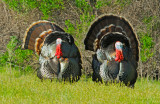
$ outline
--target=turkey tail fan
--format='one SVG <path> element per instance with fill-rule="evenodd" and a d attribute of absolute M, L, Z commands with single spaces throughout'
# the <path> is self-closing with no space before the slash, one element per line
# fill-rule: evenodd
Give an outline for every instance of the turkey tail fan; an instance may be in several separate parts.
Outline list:
<path fill-rule="evenodd" d="M 122 42 L 131 49 L 132 49 L 133 55 L 133 56 L 137 62 L 139 59 L 139 42 L 137 36 L 132 27 L 130 23 L 124 18 L 119 16 L 113 15 L 102 15 L 92 23 L 89 29 L 85 39 L 84 41 L 85 47 L 86 50 L 95 51 L 99 48 L 104 48 L 108 46 L 111 42 L 121 41 Z"/>
<path fill-rule="evenodd" d="M 53 32 L 48 35 L 47 36 L 44 41 L 44 44 L 51 44 L 54 40 L 55 42 L 57 38 L 61 38 L 63 42 L 64 41 L 70 44 L 72 44 L 74 43 L 74 39 L 70 34 L 63 32 L 57 31 L 55 31 Z"/>
<path fill-rule="evenodd" d="M 44 20 L 40 20 L 40 21 L 35 22 L 31 24 L 27 30 L 26 30 L 23 42 L 22 48 L 27 49 L 29 49 L 35 51 L 39 56 L 41 47 L 43 44 L 42 44 L 46 36 L 50 33 L 54 31 L 60 31 L 64 32 L 64 30 L 62 29 L 57 25 L 48 21 Z"/>

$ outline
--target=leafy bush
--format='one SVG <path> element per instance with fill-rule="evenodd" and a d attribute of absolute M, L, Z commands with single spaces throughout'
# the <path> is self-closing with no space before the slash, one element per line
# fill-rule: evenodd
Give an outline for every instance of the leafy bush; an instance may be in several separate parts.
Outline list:
<path fill-rule="evenodd" d="M 39 10 L 43 13 L 43 19 L 48 19 L 50 15 L 51 17 L 52 13 L 51 15 L 52 11 L 52 10 L 57 9 L 63 9 L 64 7 L 64 5 L 63 0 L 41 0 L 39 3 L 39 8 L 38 6 Z"/>
<path fill-rule="evenodd" d="M 75 29 L 74 24 L 72 24 L 70 20 L 66 20 L 65 23 L 65 24 L 67 27 L 68 28 L 64 28 L 66 32 L 71 34 L 75 34 Z"/>
<path fill-rule="evenodd" d="M 91 5 L 89 5 L 88 1 L 84 0 L 75 0 L 75 3 L 77 7 L 81 10 L 82 10 L 83 13 L 89 13 L 87 12 L 92 11 L 92 9 Z"/>
<path fill-rule="evenodd" d="M 145 27 L 145 32 L 143 31 L 138 32 L 139 38 L 140 36 L 141 50 L 141 54 L 140 54 L 142 62 L 146 62 L 149 58 L 153 56 L 154 52 L 153 53 L 152 49 L 154 45 L 154 43 L 152 37 L 151 38 L 153 24 L 152 21 L 157 18 L 155 17 L 149 16 L 151 17 L 144 17 L 142 21 L 143 22 Z M 144 28 L 144 27 L 140 27 L 140 28 Z"/>
<path fill-rule="evenodd" d="M 95 7 L 98 9 L 102 8 L 100 7 L 109 6 L 112 2 L 112 0 L 98 0 L 96 3 Z"/>
<path fill-rule="evenodd" d="M 7 45 L 6 50 L 6 52 L 2 54 L 1 53 L 0 60 L 0 64 L 3 66 L 7 64 L 9 64 L 14 67 L 21 68 L 25 70 L 27 70 L 31 69 L 30 62 L 30 61 L 32 57 L 31 57 L 33 54 L 34 53 L 30 50 L 22 50 L 20 45 L 20 41 L 14 36 L 12 36 L 11 39 Z"/>
<path fill-rule="evenodd" d="M 65 24 L 67 27 L 63 29 L 68 33 L 71 34 L 75 37 L 77 38 L 74 38 L 78 40 L 75 41 L 76 45 L 81 45 L 81 43 L 83 39 L 85 36 L 87 29 L 88 31 L 88 27 L 89 27 L 91 22 L 95 19 L 95 15 L 91 15 L 88 13 L 86 14 L 84 14 L 80 15 L 80 20 L 78 21 L 77 22 L 75 25 L 70 22 L 70 20 L 66 20 L 65 23 Z"/>
<path fill-rule="evenodd" d="M 8 3 L 9 7 L 18 12 L 27 12 L 32 9 L 37 7 L 36 4 L 37 6 L 37 1 L 33 0 L 4 0 L 6 3 L 7 5 Z"/>
<path fill-rule="evenodd" d="M 63 0 L 4 0 L 6 3 L 7 5 L 8 3 L 9 7 L 18 12 L 25 13 L 35 8 L 37 8 L 43 13 L 43 17 L 41 18 L 46 19 L 48 19 L 51 14 L 52 10 L 59 9 L 63 9 L 64 7 L 64 5 Z"/>
<path fill-rule="evenodd" d="M 152 49 L 154 44 L 153 41 L 152 37 L 149 35 L 145 33 L 142 33 L 140 37 L 141 47 L 141 54 L 140 54 L 142 62 L 146 62 L 149 58 L 153 56 L 153 53 L 151 49 Z"/>

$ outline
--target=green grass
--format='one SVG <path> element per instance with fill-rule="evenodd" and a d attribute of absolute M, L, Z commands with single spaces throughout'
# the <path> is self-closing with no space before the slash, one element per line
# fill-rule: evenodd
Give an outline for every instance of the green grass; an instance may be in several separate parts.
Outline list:
<path fill-rule="evenodd" d="M 92 82 L 90 77 L 87 81 L 86 81 L 85 77 L 81 78 L 81 80 L 75 83 L 62 83 L 55 81 L 51 82 L 48 80 L 46 80 L 42 82 L 36 77 L 36 73 L 25 73 L 25 74 L 16 70 L 8 68 L 0 68 L 0 98 L 1 104 L 108 104 L 106 103 L 111 104 L 117 103 L 122 104 L 147 104 L 160 103 L 160 83 L 156 81 L 148 81 L 143 79 L 142 81 L 138 80 L 135 85 L 135 88 L 133 89 L 126 87 L 125 86 L 121 87 L 118 85 L 114 85 L 114 84 L 106 86 L 107 85 Z"/>

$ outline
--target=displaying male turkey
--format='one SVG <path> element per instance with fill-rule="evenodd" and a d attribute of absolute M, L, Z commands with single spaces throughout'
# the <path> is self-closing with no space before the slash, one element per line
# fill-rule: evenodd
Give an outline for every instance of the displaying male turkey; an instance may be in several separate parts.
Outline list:
<path fill-rule="evenodd" d="M 138 65 L 139 55 L 139 43 L 136 35 L 133 30 L 131 25 L 127 22 L 127 20 L 121 17 L 113 15 L 105 15 L 101 16 L 96 20 L 93 23 L 89 29 L 89 30 L 84 41 L 86 51 L 87 50 L 94 51 L 95 53 L 93 56 L 92 66 L 93 70 L 93 74 L 92 79 L 94 81 L 101 81 L 102 83 L 102 79 L 105 83 L 112 81 L 124 82 L 126 84 L 124 85 L 134 86 L 135 83 L 137 78 L 137 73 L 136 69 Z"/>
<path fill-rule="evenodd" d="M 37 72 L 37 76 L 41 79 L 45 79 L 47 78 L 52 79 L 56 77 L 57 78 L 61 80 L 64 79 L 64 80 L 68 79 L 71 81 L 77 81 L 80 79 L 81 73 L 81 67 L 82 69 L 81 62 L 81 58 L 80 53 L 77 47 L 74 43 L 74 41 L 73 37 L 69 34 L 65 33 L 64 30 L 55 24 L 48 21 L 42 21 L 42 20 L 32 24 L 27 30 L 25 33 L 24 42 L 22 47 L 26 49 L 29 49 L 35 51 L 39 57 L 40 68 Z"/>

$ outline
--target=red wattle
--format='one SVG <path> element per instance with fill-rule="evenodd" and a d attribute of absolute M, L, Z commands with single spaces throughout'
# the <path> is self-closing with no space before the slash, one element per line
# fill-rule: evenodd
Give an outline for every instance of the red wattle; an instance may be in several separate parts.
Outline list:
<path fill-rule="evenodd" d="M 58 44 L 56 47 L 56 51 L 55 56 L 57 56 L 58 59 L 62 56 L 61 45 L 62 44 Z"/>
<path fill-rule="evenodd" d="M 116 56 L 115 61 L 121 62 L 124 58 L 123 55 L 122 50 L 120 50 L 116 49 Z"/>

